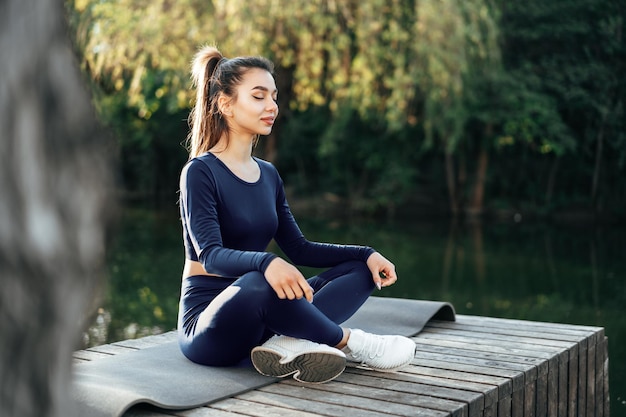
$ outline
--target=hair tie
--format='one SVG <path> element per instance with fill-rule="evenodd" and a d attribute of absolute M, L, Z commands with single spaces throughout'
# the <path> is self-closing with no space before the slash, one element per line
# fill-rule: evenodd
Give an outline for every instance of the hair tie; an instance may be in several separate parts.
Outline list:
<path fill-rule="evenodd" d="M 209 97 L 211 97 L 216 94 L 219 86 L 218 79 L 219 79 L 218 75 L 218 68 L 220 67 L 223 62 L 227 60 L 227 58 L 223 57 L 218 60 L 218 61 L 215 65 L 215 66 L 209 78 L 208 86 L 209 92 Z"/>
<path fill-rule="evenodd" d="M 216 74 L 217 70 L 223 62 L 227 60 L 227 59 L 223 57 L 221 58 L 220 58 L 214 66 L 212 71 L 210 73 L 209 79 L 213 80 L 214 79 L 216 78 Z M 208 62 L 207 60 L 207 70 L 208 68 L 208 67 L 211 63 L 210 59 Z"/>
<path fill-rule="evenodd" d="M 213 72 L 213 75 L 215 75 L 217 71 L 217 69 L 221 67 L 228 59 L 224 57 L 221 57 L 217 63 L 216 62 L 215 68 Z"/>

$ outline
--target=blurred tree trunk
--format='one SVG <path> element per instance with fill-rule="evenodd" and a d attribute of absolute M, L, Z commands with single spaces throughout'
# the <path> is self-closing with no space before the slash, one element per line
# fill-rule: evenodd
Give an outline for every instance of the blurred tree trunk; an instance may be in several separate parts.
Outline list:
<path fill-rule="evenodd" d="M 47 0 L 0 0 L 0 147 L 0 379 L 0 415 L 4 417 L 23 417 L 72 416 L 72 407 L 68 395 L 72 351 L 78 347 L 80 327 L 93 298 L 102 265 L 105 242 L 105 226 L 109 217 L 105 206 L 110 207 L 110 175 L 103 135 L 99 134 L 89 98 L 82 85 L 65 27 L 62 2 Z"/>
<path fill-rule="evenodd" d="M 449 201 L 449 206 L 452 217 L 456 218 L 459 212 L 459 202 L 457 188 L 456 177 L 454 165 L 454 156 L 451 151 L 445 150 L 445 160 L 446 182 L 448 191 Z"/>
<path fill-rule="evenodd" d="M 599 186 L 602 169 L 602 165 L 604 148 L 604 130 L 608 114 L 606 111 L 602 117 L 602 121 L 596 136 L 595 160 L 592 179 L 591 194 L 592 207 L 596 213 L 600 211 L 599 202 Z"/>
<path fill-rule="evenodd" d="M 488 150 L 483 145 L 480 150 L 478 156 L 474 186 L 470 203 L 468 209 L 469 215 L 479 215 L 483 214 L 484 206 L 484 199 L 489 158 Z"/>
<path fill-rule="evenodd" d="M 469 214 L 478 216 L 483 214 L 484 208 L 484 200 L 489 160 L 489 152 L 485 139 L 479 142 L 480 147 L 478 155 L 475 178 L 472 194 L 468 209 Z M 492 139 L 494 127 L 492 123 L 487 123 L 485 130 L 485 136 L 488 141 Z"/>
<path fill-rule="evenodd" d="M 554 196 L 554 190 L 556 182 L 556 178 L 559 167 L 560 161 L 561 161 L 561 157 L 557 155 L 554 159 L 551 165 L 548 178 L 546 190 L 545 206 L 549 209 L 551 208 L 553 196 Z"/>

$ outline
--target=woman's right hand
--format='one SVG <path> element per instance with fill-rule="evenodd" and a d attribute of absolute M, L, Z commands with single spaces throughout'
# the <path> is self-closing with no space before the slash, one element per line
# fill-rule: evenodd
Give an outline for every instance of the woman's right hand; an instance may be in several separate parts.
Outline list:
<path fill-rule="evenodd" d="M 305 298 L 311 303 L 313 299 L 313 289 L 298 269 L 281 258 L 278 257 L 270 262 L 265 272 L 265 278 L 276 293 L 280 299 L 287 299 L 291 300 L 296 299 Z"/>

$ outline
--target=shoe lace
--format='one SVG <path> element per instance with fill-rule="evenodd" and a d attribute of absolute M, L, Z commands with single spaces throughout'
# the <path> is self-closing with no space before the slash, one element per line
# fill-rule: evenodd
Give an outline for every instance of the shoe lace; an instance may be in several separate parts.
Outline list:
<path fill-rule="evenodd" d="M 384 337 L 377 335 L 369 334 L 364 337 L 363 344 L 361 348 L 358 352 L 352 352 L 352 356 L 359 360 L 364 360 L 367 356 L 367 358 L 372 359 L 383 355 L 385 348 L 385 341 Z"/>

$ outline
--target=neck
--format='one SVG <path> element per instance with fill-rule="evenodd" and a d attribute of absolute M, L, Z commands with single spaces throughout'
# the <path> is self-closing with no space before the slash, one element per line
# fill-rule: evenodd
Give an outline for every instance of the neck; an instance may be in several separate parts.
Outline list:
<path fill-rule="evenodd" d="M 222 159 L 227 159 L 234 162 L 246 162 L 250 160 L 252 155 L 252 149 L 254 140 L 253 136 L 246 135 L 244 136 L 235 134 L 231 132 L 228 142 L 224 138 L 218 142 L 218 144 L 209 151 L 217 155 Z"/>

